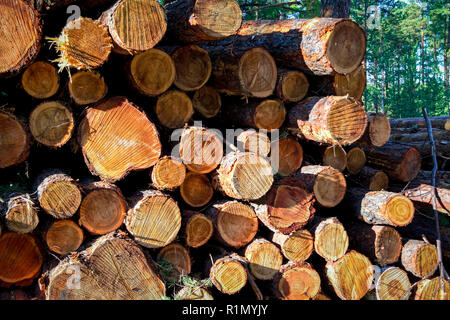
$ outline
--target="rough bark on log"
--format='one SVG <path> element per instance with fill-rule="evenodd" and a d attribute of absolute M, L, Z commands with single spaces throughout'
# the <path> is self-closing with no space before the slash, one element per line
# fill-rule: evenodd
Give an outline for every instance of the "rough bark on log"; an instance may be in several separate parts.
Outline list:
<path fill-rule="evenodd" d="M 17 118 L 12 114 L 0 111 L 0 168 L 4 168 L 21 163 L 28 158 L 30 145 L 31 141 L 31 137 L 27 130 L 26 126 Z"/>
<path fill-rule="evenodd" d="M 182 276 L 187 275 L 191 273 L 191 266 L 192 264 L 190 255 L 187 249 L 182 246 L 182 245 L 174 243 L 164 247 L 159 252 L 157 256 L 157 260 L 163 259 L 173 265 L 171 272 L 170 271 L 165 280 L 178 280 Z"/>
<path fill-rule="evenodd" d="M 28 233 L 33 231 L 37 227 L 39 220 L 37 209 L 33 201 L 28 194 L 22 194 L 20 195 L 12 196 L 5 202 L 4 219 L 6 227 L 11 231 L 19 233 Z"/>
<path fill-rule="evenodd" d="M 137 193 L 130 201 L 130 208 L 125 219 L 125 224 L 127 229 L 134 237 L 137 243 L 148 248 L 158 248 L 166 246 L 175 239 L 181 227 L 181 214 L 177 202 L 170 197 L 156 190 L 145 190 Z"/>
<path fill-rule="evenodd" d="M 417 118 L 408 118 L 390 119 L 390 124 L 392 128 L 412 128 L 410 127 L 426 128 L 426 122 L 424 118 L 423 117 L 419 117 Z M 449 119 L 450 121 L 449 116 L 437 116 L 435 117 L 431 117 L 430 119 L 433 129 L 445 129 L 445 125 Z"/>
<path fill-rule="evenodd" d="M 424 279 L 419 281 L 416 286 L 416 290 L 414 298 L 416 300 L 450 300 L 450 284 L 448 280 L 444 280 L 444 288 L 441 287 L 441 281 L 440 277 L 436 277 L 432 279 Z"/>
<path fill-rule="evenodd" d="M 93 104 L 103 99 L 106 95 L 108 90 L 103 77 L 98 72 L 92 71 L 80 71 L 71 76 L 71 80 L 68 85 L 69 93 L 75 104 L 80 105 L 84 105 Z"/>
<path fill-rule="evenodd" d="M 388 143 L 381 147 L 362 147 L 366 156 L 368 165 L 376 169 L 382 170 L 389 175 L 390 178 L 406 182 L 410 181 L 416 177 L 421 167 L 421 156 L 419 152 L 416 148 L 403 145 L 397 145 L 392 143 Z"/>
<path fill-rule="evenodd" d="M 381 224 L 390 225 L 395 227 L 400 226 L 405 226 L 411 223 L 414 217 L 415 210 L 412 202 L 404 196 L 400 194 L 387 191 L 370 191 L 360 188 L 349 188 L 347 192 L 347 202 L 358 218 L 369 224 Z"/>
<path fill-rule="evenodd" d="M 241 25 L 242 19 L 242 13 L 237 1 L 233 0 L 179 0 L 170 2 L 165 7 L 169 28 L 168 32 L 171 37 L 186 43 L 210 40 L 215 40 L 227 37 L 235 33 Z"/>
<path fill-rule="evenodd" d="M 391 141 L 406 143 L 413 142 L 423 141 L 428 142 L 429 136 L 428 138 L 428 134 L 427 130 L 422 132 L 414 133 L 399 133 L 395 132 L 390 136 Z M 433 138 L 436 140 L 441 140 L 450 141 L 450 131 L 448 130 L 443 130 L 433 129 Z"/>
<path fill-rule="evenodd" d="M 236 254 L 226 255 L 215 260 L 210 270 L 210 277 L 214 285 L 217 289 L 223 293 L 230 295 L 234 294 L 238 292 L 246 285 L 248 277 L 247 275 L 246 266 L 248 262 L 245 258 L 241 257 Z"/>
<path fill-rule="evenodd" d="M 76 251 L 81 245 L 84 239 L 84 235 L 82 229 L 74 222 L 70 220 L 58 220 L 51 224 L 45 235 L 45 240 L 47 245 L 50 250 L 58 254 L 63 255 Z"/>
<path fill-rule="evenodd" d="M 278 79 L 276 89 L 276 94 L 282 101 L 286 103 L 291 102 L 298 102 L 302 100 L 306 95 L 309 89 L 309 84 L 308 80 L 304 74 L 300 71 L 278 68 Z"/>
<path fill-rule="evenodd" d="M 389 182 L 389 178 L 387 174 L 381 170 L 377 170 L 367 166 L 366 166 L 356 175 L 355 180 L 359 185 L 371 191 L 379 191 L 388 189 Z"/>
<path fill-rule="evenodd" d="M 318 97 L 310 97 L 302 101 L 290 109 L 287 116 L 287 127 L 302 138 L 320 143 L 331 144 L 348 145 L 358 140 L 363 134 L 367 125 L 367 117 L 362 104 L 352 98 L 345 96 L 329 96 L 324 98 Z"/>
<path fill-rule="evenodd" d="M 286 137 L 274 142 L 271 148 L 271 160 L 273 168 L 278 163 L 278 168 L 277 173 L 283 176 L 289 176 L 299 169 L 301 167 L 303 160 L 303 149 L 298 141 L 291 137 Z"/>
<path fill-rule="evenodd" d="M 158 132 L 154 124 L 150 122 L 145 113 L 141 111 L 124 97 L 113 97 L 95 107 L 87 109 L 78 129 L 78 142 L 81 147 L 85 161 L 92 174 L 99 176 L 110 183 L 121 179 L 131 171 L 149 168 L 156 163 L 161 153 L 161 145 Z"/>
<path fill-rule="evenodd" d="M 242 152 L 251 152 L 262 156 L 267 157 L 270 152 L 271 148 L 271 142 L 267 134 L 261 131 L 257 131 L 253 129 L 249 129 L 239 134 L 236 140 L 237 144 L 238 150 Z"/>
<path fill-rule="evenodd" d="M 100 18 L 100 20 L 108 29 L 116 52 L 122 54 L 130 54 L 134 55 L 152 48 L 160 41 L 166 32 L 167 28 L 167 18 L 164 9 L 158 1 L 150 0 L 118 0 L 112 7 L 104 12 Z"/>
<path fill-rule="evenodd" d="M 0 19 L 1 23 L 0 30 L 0 38 L 5 40 L 0 43 L 0 75 L 5 76 L 13 75 L 32 62 L 39 52 L 41 45 L 42 27 L 40 14 L 26 1 L 18 0 L 0 0 L 0 6 L 3 8 L 0 11 Z M 14 38 L 14 45 L 11 44 Z"/>
<path fill-rule="evenodd" d="M 202 207 L 208 204 L 213 197 L 214 191 L 209 177 L 205 174 L 201 174 L 193 172 L 188 172 L 183 182 L 180 187 L 180 193 L 183 200 L 190 206 L 196 208 Z"/>
<path fill-rule="evenodd" d="M 245 252 L 245 257 L 248 261 L 248 266 L 250 271 L 255 278 L 259 280 L 272 280 L 278 272 L 283 262 L 283 258 L 278 247 L 269 241 L 263 238 L 259 238 L 254 240 L 246 247 Z"/>
<path fill-rule="evenodd" d="M 350 174 L 355 175 L 359 173 L 364 167 L 366 163 L 366 157 L 364 152 L 361 148 L 357 147 L 354 147 L 347 152 L 347 169 Z"/>
<path fill-rule="evenodd" d="M 340 203 L 344 197 L 346 192 L 347 186 L 345 178 L 342 173 L 332 167 L 326 166 L 311 165 L 303 167 L 292 176 L 302 181 L 306 186 L 307 190 L 314 193 L 314 195 L 318 203 L 322 206 L 328 208 L 334 207 Z"/>
<path fill-rule="evenodd" d="M 308 230 L 304 229 L 299 229 L 287 235 L 277 232 L 273 234 L 272 241 L 279 245 L 284 256 L 289 260 L 295 262 L 306 261 L 310 256 L 314 250 L 314 238 Z"/>
<path fill-rule="evenodd" d="M 418 240 L 409 240 L 404 244 L 401 255 L 401 260 L 402 264 L 406 270 L 410 272 L 417 277 L 422 278 L 427 278 L 433 275 L 436 270 L 438 266 L 438 256 L 436 247 L 433 245 L 424 241 Z"/>
<path fill-rule="evenodd" d="M 90 233 L 94 235 L 102 235 L 114 231 L 120 227 L 124 221 L 127 210 L 127 204 L 119 188 L 111 184 L 103 182 L 94 182 L 83 187 L 86 194 L 81 204 L 79 212 L 79 224 L 85 228 Z"/>
<path fill-rule="evenodd" d="M 348 18 L 350 15 L 350 0 L 321 0 L 321 16 L 323 17 L 344 18 Z"/>
<path fill-rule="evenodd" d="M 311 265 L 305 262 L 289 262 L 281 267 L 274 281 L 274 288 L 275 294 L 279 299 L 286 300 L 309 300 L 316 296 L 320 289 L 321 280 L 319 275 L 316 270 L 313 269 Z"/>
<path fill-rule="evenodd" d="M 45 289 L 46 300 L 161 300 L 165 295 L 165 286 L 158 273 L 155 265 L 150 257 L 146 256 L 142 250 L 135 242 L 128 238 L 124 232 L 118 231 L 99 237 L 89 248 L 75 256 L 70 256 L 61 262 L 54 268 L 50 270 L 48 277 L 48 283 Z M 72 276 L 79 276 L 78 281 Z"/>
<path fill-rule="evenodd" d="M 35 140 L 44 145 L 50 147 L 60 147 L 67 143 L 72 136 L 75 125 L 75 120 L 72 112 L 66 104 L 60 101 L 48 101 L 40 104 L 31 112 L 29 119 L 29 124 L 31 133 L 35 139 Z"/>
<path fill-rule="evenodd" d="M 326 266 L 328 280 L 330 281 L 338 297 L 344 300 L 360 300 L 370 290 L 374 276 L 374 269 L 369 259 L 359 252 L 352 250 L 335 262 L 328 262 Z"/>
<path fill-rule="evenodd" d="M 236 248 L 240 248 L 248 244 L 255 236 L 258 230 L 258 220 L 254 210 L 251 206 L 235 200 L 236 201 L 225 201 L 216 203 L 207 209 L 206 213 L 211 219 L 214 225 L 215 235 L 223 244 Z"/>
<path fill-rule="evenodd" d="M 193 105 L 191 100 L 187 94 L 181 91 L 177 90 L 171 90 L 158 97 L 155 110 L 156 115 L 160 123 L 165 127 L 172 129 L 181 128 L 187 124 L 193 116 L 194 112 Z"/>
<path fill-rule="evenodd" d="M 414 184 L 409 188 L 403 191 L 403 194 L 417 205 L 426 208 L 431 208 L 434 194 L 434 189 L 431 185 L 423 184 L 416 186 Z M 436 188 L 437 210 L 450 216 L 450 193 L 449 189 L 440 188 Z"/>
<path fill-rule="evenodd" d="M 410 296 L 411 290 L 411 284 L 409 280 L 406 272 L 400 268 L 392 267 L 387 269 L 380 275 L 375 284 L 375 287 L 378 300 L 408 300 Z"/>
<path fill-rule="evenodd" d="M 340 221 L 335 217 L 330 218 L 317 221 L 313 229 L 314 239 L 314 249 L 316 253 L 327 261 L 335 261 L 344 256 L 347 251 L 349 244 L 349 239 L 346 230 Z"/>
<path fill-rule="evenodd" d="M 181 186 L 184 181 L 186 177 L 186 168 L 180 159 L 175 158 L 170 156 L 164 156 L 158 160 L 158 161 L 153 167 L 150 174 L 152 183 L 155 188 L 159 190 L 167 190 L 171 191 Z"/>
<path fill-rule="evenodd" d="M 186 245 L 193 248 L 197 248 L 207 243 L 213 234 L 214 230 L 213 224 L 210 218 L 202 213 L 191 211 L 185 211 L 182 213 L 183 219 L 183 237 L 185 240 Z"/>
<path fill-rule="evenodd" d="M 263 47 L 271 53 L 280 65 L 301 70 L 318 75 L 329 75 L 337 73 L 346 74 L 350 73 L 360 66 L 366 52 L 366 38 L 363 30 L 354 22 L 348 19 L 320 18 L 312 19 L 294 19 L 275 21 L 268 20 L 248 21 L 243 24 L 236 34 L 226 39 L 217 41 L 217 45 L 224 47 L 224 51 L 233 51 L 237 48 L 241 49 L 259 46 Z"/>
<path fill-rule="evenodd" d="M 202 116 L 207 119 L 214 117 L 218 114 L 221 108 L 222 104 L 222 100 L 220 95 L 214 87 L 208 86 L 204 86 L 196 91 L 194 95 L 192 100 L 194 108 Z"/>
<path fill-rule="evenodd" d="M 241 153 L 233 152 L 226 155 L 223 159 L 213 180 L 214 187 L 228 196 L 236 199 L 247 200 L 255 200 L 260 198 L 266 194 L 271 187 L 274 180 L 273 175 L 272 168 L 269 161 L 259 155 L 247 152 Z"/>
<path fill-rule="evenodd" d="M 57 93 L 58 89 L 59 89 L 60 79 L 56 69 L 52 64 L 43 61 L 39 61 L 30 65 L 25 71 L 22 75 L 21 80 L 21 84 L 26 93 L 35 98 L 40 99 L 44 99 L 49 98 Z"/>

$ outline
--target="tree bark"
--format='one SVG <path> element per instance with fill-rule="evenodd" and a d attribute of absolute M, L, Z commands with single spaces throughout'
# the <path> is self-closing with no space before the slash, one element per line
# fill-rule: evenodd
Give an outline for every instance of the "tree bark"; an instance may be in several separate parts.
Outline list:
<path fill-rule="evenodd" d="M 350 0 L 321 0 L 321 17 L 340 18 L 349 18 L 350 16 Z"/>

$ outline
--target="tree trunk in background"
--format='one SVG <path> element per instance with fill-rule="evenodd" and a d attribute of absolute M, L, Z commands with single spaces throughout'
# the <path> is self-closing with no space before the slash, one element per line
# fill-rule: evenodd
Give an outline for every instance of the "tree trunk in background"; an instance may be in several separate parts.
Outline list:
<path fill-rule="evenodd" d="M 321 0 L 321 15 L 322 17 L 335 18 L 349 18 L 350 14 L 350 0 Z"/>

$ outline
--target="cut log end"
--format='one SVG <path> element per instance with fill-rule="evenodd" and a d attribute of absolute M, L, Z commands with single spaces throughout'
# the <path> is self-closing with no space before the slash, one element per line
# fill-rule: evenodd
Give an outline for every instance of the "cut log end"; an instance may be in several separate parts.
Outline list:
<path fill-rule="evenodd" d="M 239 76 L 241 87 L 247 95 L 260 98 L 264 98 L 269 96 L 273 93 L 276 86 L 277 78 L 277 68 L 273 57 L 264 48 L 254 48 L 245 52 L 239 62 Z"/>
<path fill-rule="evenodd" d="M 378 300 L 408 300 L 410 294 L 411 288 L 411 284 L 405 271 L 401 269 L 396 267 L 392 267 L 384 271 L 379 277 L 375 285 L 377 297 Z"/>
<path fill-rule="evenodd" d="M 197 90 L 204 86 L 207 81 L 208 81 L 212 71 L 212 64 L 208 53 L 206 50 L 195 45 L 189 45 L 176 49 L 172 54 L 172 58 L 175 64 L 176 70 L 176 78 L 174 83 L 180 90 L 187 91 L 192 91 Z"/>
<path fill-rule="evenodd" d="M 330 166 L 336 169 L 341 172 L 347 167 L 347 155 L 344 149 L 341 147 L 337 145 L 332 145 L 334 146 L 327 147 L 324 152 L 323 155 L 322 161 L 324 166 Z"/>
<path fill-rule="evenodd" d="M 362 98 L 364 91 L 366 87 L 366 72 L 362 64 L 352 72 L 348 74 L 335 74 L 333 83 L 335 94 L 339 96 L 343 96 L 348 95 L 358 100 Z"/>
<path fill-rule="evenodd" d="M 379 113 L 375 114 L 370 114 L 368 118 L 368 122 L 367 133 L 370 144 L 374 146 L 380 147 L 386 144 L 390 137 L 391 133 L 391 129 L 389 120 L 384 114 Z"/>
<path fill-rule="evenodd" d="M 161 145 L 158 132 L 154 124 L 148 120 L 147 116 L 124 97 L 114 97 L 93 108 L 87 109 L 86 113 L 80 124 L 78 132 L 78 141 L 89 169 L 94 175 L 98 175 L 104 180 L 112 182 L 123 178 L 129 171 L 149 168 L 155 164 L 161 155 Z M 104 141 L 114 141 L 114 150 L 110 149 L 110 144 Z"/>
<path fill-rule="evenodd" d="M 51 147 L 60 147 L 66 143 L 71 138 L 75 125 L 75 121 L 72 113 L 69 108 L 62 103 L 57 101 L 50 101 L 48 102 L 44 102 L 37 106 L 32 112 L 29 119 L 30 126 L 30 130 L 34 138 L 41 144 Z"/>
<path fill-rule="evenodd" d="M 40 48 L 42 30 L 39 13 L 28 2 L 19 0 L 1 0 L 0 3 L 2 10 L 0 10 L 1 34 L 1 39 L 15 39 L 13 46 L 9 41 L 0 42 L 0 74 L 10 74 L 18 71 L 31 62 L 38 53 Z"/>
<path fill-rule="evenodd" d="M 71 80 L 68 85 L 69 92 L 71 97 L 77 105 L 86 105 L 95 103 L 99 101 L 105 97 L 107 92 L 107 87 L 103 78 L 98 72 L 92 71 L 80 71 L 71 76 Z"/>
<path fill-rule="evenodd" d="M 368 178 L 369 186 L 368 184 L 368 189 L 372 191 L 378 191 L 385 190 L 388 188 L 389 184 L 389 178 L 387 174 L 385 172 L 381 171 L 377 171 L 372 175 L 368 176 L 364 176 L 365 179 Z M 364 167 L 362 171 L 363 173 L 364 171 Z"/>
<path fill-rule="evenodd" d="M 209 293 L 207 289 L 200 287 L 194 287 L 196 288 L 188 287 L 183 287 L 177 294 L 177 299 L 182 300 L 214 300 L 213 296 Z"/>
<path fill-rule="evenodd" d="M 300 168 L 303 161 L 303 151 L 302 147 L 299 142 L 292 138 L 288 138 L 280 139 L 272 148 L 271 158 L 272 160 L 272 165 L 278 162 L 278 173 L 284 176 L 289 176 Z"/>
<path fill-rule="evenodd" d="M 371 228 L 376 235 L 375 240 L 374 247 L 375 251 L 374 254 L 376 261 L 379 265 L 384 266 L 397 262 L 400 256 L 402 248 L 402 239 L 400 235 L 397 230 L 391 227 L 387 226 L 376 225 Z"/>
<path fill-rule="evenodd" d="M 160 190 L 173 190 L 182 185 L 185 179 L 186 175 L 186 168 L 184 164 L 178 159 L 166 156 L 159 159 L 153 168 L 151 174 L 151 179 L 154 187 Z"/>
<path fill-rule="evenodd" d="M 219 112 L 221 108 L 222 103 L 220 94 L 212 87 L 208 86 L 204 86 L 196 91 L 193 97 L 193 105 L 195 110 L 200 113 L 203 117 L 208 119 L 216 116 Z"/>
<path fill-rule="evenodd" d="M 12 114 L 0 112 L 0 168 L 5 168 L 25 161 L 29 154 L 30 141 L 30 137 L 24 125 L 14 116 Z"/>
<path fill-rule="evenodd" d="M 354 146 L 347 154 L 347 169 L 350 174 L 355 175 L 359 173 L 362 170 L 366 163 L 366 157 L 364 152 L 361 148 L 355 147 Z"/>
<path fill-rule="evenodd" d="M 271 143 L 268 135 L 262 132 L 253 130 L 254 129 L 250 129 L 242 132 L 237 138 L 237 142 L 241 144 L 242 148 L 241 151 L 245 151 L 255 153 L 265 157 L 269 154 L 271 147 Z"/>
<path fill-rule="evenodd" d="M 269 131 L 275 130 L 280 128 L 284 121 L 286 116 L 286 110 L 283 103 L 278 100 L 272 100 L 268 99 L 260 103 L 256 108 L 254 115 L 254 123 L 257 128 Z"/>
<path fill-rule="evenodd" d="M 34 230 L 37 226 L 39 222 L 38 214 L 33 202 L 27 194 L 14 197 L 9 199 L 7 208 L 5 211 L 5 216 L 4 216 L 6 227 L 11 231 L 21 233 L 28 233 Z"/>
<path fill-rule="evenodd" d="M 374 275 L 374 269 L 369 259 L 365 256 L 357 252 L 352 250 L 341 258 L 335 262 L 328 262 L 326 266 L 327 272 L 327 276 L 333 287 L 337 296 L 343 300 L 359 300 L 364 297 L 371 287 Z"/>
<path fill-rule="evenodd" d="M 214 227 L 211 219 L 203 214 L 199 213 L 195 213 L 187 219 L 185 227 L 185 239 L 186 245 L 190 247 L 197 248 L 205 244 L 212 236 L 214 231 Z"/>
<path fill-rule="evenodd" d="M 405 153 L 401 166 L 401 172 L 399 176 L 404 177 L 403 181 L 410 181 L 414 179 L 418 174 L 420 170 L 422 162 L 422 159 L 420 154 L 416 148 L 411 148 Z"/>
<path fill-rule="evenodd" d="M 132 85 L 140 92 L 149 96 L 157 96 L 167 91 L 172 84 L 174 83 L 176 75 L 176 67 L 171 57 L 166 53 L 158 49 L 150 49 L 133 57 L 130 64 L 129 74 Z"/>
<path fill-rule="evenodd" d="M 250 243 L 247 247 L 245 251 L 245 256 L 249 263 L 249 269 L 252 274 L 256 279 L 263 280 L 269 280 L 273 279 L 282 265 L 283 259 L 279 249 L 272 243 L 264 239 L 257 239 Z"/>
<path fill-rule="evenodd" d="M 178 280 L 180 277 L 180 275 L 186 275 L 190 274 L 191 270 L 191 259 L 188 250 L 182 246 L 178 244 L 170 244 L 162 249 L 158 254 L 157 259 L 158 260 L 162 259 L 172 264 L 173 268 L 168 276 L 168 280 Z"/>
<path fill-rule="evenodd" d="M 58 254 L 63 255 L 76 251 L 79 248 L 83 241 L 84 237 L 82 229 L 71 220 L 60 220 L 53 223 L 48 230 L 45 237 L 48 248 L 52 251 Z"/>
<path fill-rule="evenodd" d="M 80 217 L 79 223 L 93 235 L 102 235 L 113 231 L 119 228 L 123 223 L 127 210 L 127 204 L 119 189 L 112 185 L 100 183 L 100 185 L 92 187 L 83 200 L 81 204 L 79 213 Z"/>
<path fill-rule="evenodd" d="M 332 68 L 339 74 L 348 74 L 354 71 L 361 63 L 364 57 L 366 49 L 366 37 L 363 31 L 359 25 L 352 21 L 347 20 L 337 24 L 329 38 L 327 44 L 327 56 Z"/>
<path fill-rule="evenodd" d="M 430 276 L 434 273 L 438 266 L 438 255 L 437 250 L 435 246 L 429 243 L 423 241 L 415 240 L 410 240 L 402 247 L 401 261 L 406 270 L 410 272 L 416 276 L 420 278 L 426 278 Z"/>
<path fill-rule="evenodd" d="M 247 282 L 247 273 L 245 268 L 239 260 L 227 256 L 223 258 L 216 260 L 214 264 L 210 270 L 210 277 L 213 283 L 217 289 L 223 293 L 231 295 L 237 293 L 244 287 Z"/>
<path fill-rule="evenodd" d="M 314 246 L 316 253 L 328 261 L 335 261 L 340 258 L 344 256 L 347 251 L 349 244 L 349 239 L 346 231 L 343 225 L 335 218 L 330 218 L 321 222 L 317 227 L 315 231 L 314 238 Z"/>
<path fill-rule="evenodd" d="M 432 279 L 425 279 L 418 282 L 417 287 L 416 293 L 414 299 L 417 300 L 450 300 L 450 282 L 444 279 L 444 285 L 442 288 L 441 281 L 441 277 L 436 277 Z"/>
<path fill-rule="evenodd" d="M 321 280 L 319 275 L 308 263 L 304 262 L 292 263 L 292 262 L 281 267 L 280 272 L 275 281 L 275 293 L 280 299 L 287 300 L 310 300 L 319 293 Z"/>
<path fill-rule="evenodd" d="M 56 49 L 59 53 L 58 63 L 61 68 L 74 68 L 84 70 L 97 68 L 102 65 L 107 61 L 111 51 L 112 46 L 112 42 L 107 30 L 100 23 L 89 18 L 80 17 L 80 18 L 73 20 L 66 25 L 58 39 L 53 41 L 56 45 Z"/>
<path fill-rule="evenodd" d="M 180 193 L 183 199 L 186 203 L 192 207 L 200 207 L 204 206 L 209 203 L 212 198 L 214 191 L 208 176 L 204 174 L 200 174 L 192 172 L 189 172 L 180 187 Z"/>
<path fill-rule="evenodd" d="M 387 216 L 394 226 L 405 226 L 409 224 L 412 220 L 414 216 L 415 209 L 413 204 L 411 200 L 404 196 L 398 194 L 390 198 L 386 205 Z"/>
<path fill-rule="evenodd" d="M 41 250 L 40 244 L 37 239 L 30 235 L 10 232 L 5 232 L 0 238 L 0 285 L 6 286 L 13 285 L 29 285 L 33 279 L 39 275 L 43 262 L 43 254 Z"/>
<path fill-rule="evenodd" d="M 309 258 L 312 253 L 314 249 L 314 238 L 308 230 L 304 229 L 299 230 L 295 231 L 288 235 L 285 235 L 281 233 L 275 233 L 272 240 L 276 243 L 280 245 L 283 255 L 289 260 L 294 262 L 298 262 L 305 261 Z"/>
<path fill-rule="evenodd" d="M 194 111 L 192 102 L 190 98 L 183 92 L 177 90 L 173 90 L 166 93 L 159 97 L 156 106 L 156 115 L 161 124 L 166 127 L 172 129 L 178 128 L 182 128 L 192 118 Z"/>
<path fill-rule="evenodd" d="M 40 61 L 34 63 L 28 67 L 22 75 L 21 81 L 23 89 L 31 96 L 38 99 L 45 99 L 55 95 L 59 88 L 59 76 L 55 67 L 49 63 Z"/>
<path fill-rule="evenodd" d="M 280 99 L 286 102 L 297 102 L 303 99 L 306 95 L 309 89 L 309 83 L 307 78 L 302 72 L 298 71 L 288 71 L 279 73 L 279 77 L 277 87 L 277 94 Z"/>

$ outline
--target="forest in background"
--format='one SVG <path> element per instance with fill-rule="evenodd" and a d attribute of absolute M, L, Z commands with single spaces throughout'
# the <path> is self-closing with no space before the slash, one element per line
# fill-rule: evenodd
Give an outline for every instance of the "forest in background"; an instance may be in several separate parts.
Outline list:
<path fill-rule="evenodd" d="M 351 18 L 366 28 L 368 41 L 366 61 L 367 77 L 367 86 L 363 99 L 367 110 L 382 112 L 393 118 L 414 117 L 422 116 L 421 107 L 427 107 L 429 114 L 434 116 L 449 115 L 450 111 L 450 73 L 450 52 L 449 48 L 450 36 L 450 3 L 446 0 L 432 0 L 428 1 L 414 0 L 351 0 L 350 7 Z M 321 0 L 313 0 L 291 1 L 287 0 L 239 0 L 246 20 L 257 19 L 274 19 L 309 18 L 321 16 Z M 296 4 L 280 6 L 270 6 L 271 4 L 291 2 Z M 267 7 L 256 11 L 256 8 Z"/>

